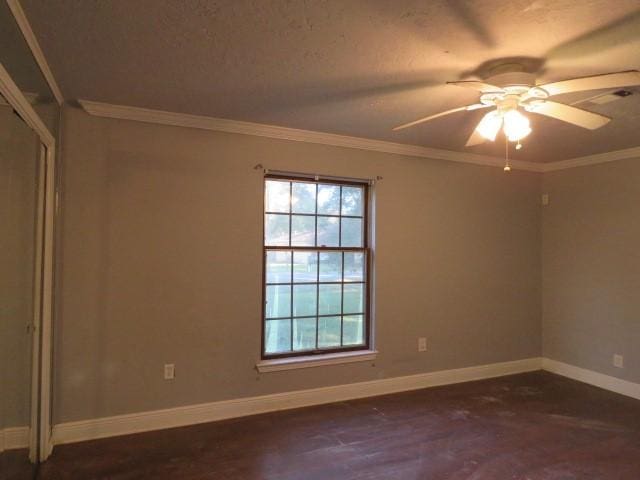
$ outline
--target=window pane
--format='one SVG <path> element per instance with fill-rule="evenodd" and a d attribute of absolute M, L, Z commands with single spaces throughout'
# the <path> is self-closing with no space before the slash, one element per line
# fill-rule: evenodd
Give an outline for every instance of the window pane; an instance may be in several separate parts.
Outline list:
<path fill-rule="evenodd" d="M 346 215 L 363 216 L 363 188 L 357 187 L 350 187 L 344 186 L 342 192 L 342 215 Z"/>
<path fill-rule="evenodd" d="M 294 266 L 293 279 L 294 283 L 309 282 L 317 282 L 317 252 L 294 252 Z"/>
<path fill-rule="evenodd" d="M 304 350 L 315 349 L 316 329 L 316 318 L 309 318 L 305 319 L 293 319 L 293 350 Z"/>
<path fill-rule="evenodd" d="M 326 282 L 341 281 L 342 277 L 342 252 L 321 252 L 319 256 L 320 258 L 320 272 L 319 276 L 321 282 Z"/>
<path fill-rule="evenodd" d="M 265 245 L 272 246 L 289 246 L 289 215 L 281 215 L 265 214 Z"/>
<path fill-rule="evenodd" d="M 364 312 L 364 284 L 344 284 L 344 294 L 343 313 L 360 313 Z"/>
<path fill-rule="evenodd" d="M 278 356 L 299 352 L 304 355 L 317 348 L 328 350 L 365 345 L 367 333 L 365 325 L 368 296 L 366 280 L 367 263 L 365 222 L 366 202 L 366 186 L 359 184 L 337 184 L 315 182 L 310 179 L 272 179 L 265 179 L 265 202 L 264 223 L 265 267 L 264 348 L 265 354 Z"/>
<path fill-rule="evenodd" d="M 278 181 L 266 180 L 266 192 L 265 207 L 267 212 L 282 212 L 289 213 L 290 188 L 290 182 L 284 181 Z"/>
<path fill-rule="evenodd" d="M 325 217 L 317 216 L 318 228 L 317 246 L 339 246 L 339 217 Z"/>
<path fill-rule="evenodd" d="M 291 316 L 291 286 L 287 285 L 266 286 L 266 300 L 265 317 L 270 318 L 287 317 Z"/>
<path fill-rule="evenodd" d="M 359 252 L 344 252 L 344 282 L 360 281 L 364 281 L 364 254 Z"/>
<path fill-rule="evenodd" d="M 321 284 L 319 287 L 319 315 L 341 314 L 341 308 L 342 294 L 341 285 L 337 284 L 331 284 L 327 285 Z"/>
<path fill-rule="evenodd" d="M 300 183 L 294 182 L 292 185 L 292 213 L 315 213 L 316 197 L 316 185 L 312 183 Z"/>
<path fill-rule="evenodd" d="M 318 318 L 318 347 L 321 348 L 340 346 L 341 342 L 341 319 L 338 315 L 337 317 L 322 317 Z"/>
<path fill-rule="evenodd" d="M 269 251 L 266 255 L 266 283 L 291 283 L 291 252 L 275 251 Z"/>
<path fill-rule="evenodd" d="M 310 216 L 292 215 L 292 233 L 291 246 L 315 246 L 315 217 Z"/>
<path fill-rule="evenodd" d="M 363 223 L 361 218 L 341 218 L 342 225 L 341 230 L 341 246 L 346 247 L 362 247 L 363 245 L 362 239 L 363 235 L 362 228 Z"/>
<path fill-rule="evenodd" d="M 312 285 L 294 285 L 293 290 L 294 297 L 293 298 L 293 317 L 302 316 L 316 315 L 317 291 L 316 283 Z M 352 312 L 360 312 L 361 310 L 356 311 L 352 309 Z"/>
<path fill-rule="evenodd" d="M 291 345 L 291 319 L 285 319 L 283 320 L 270 320 L 266 321 L 265 330 L 265 353 L 278 353 L 290 351 Z"/>
<path fill-rule="evenodd" d="M 329 214 L 338 215 L 340 211 L 340 187 L 336 185 L 318 185 L 318 192 L 317 196 L 318 210 L 318 214 Z"/>
<path fill-rule="evenodd" d="M 360 345 L 364 343 L 364 323 L 362 315 L 355 315 L 351 316 L 347 316 L 343 317 L 343 345 Z"/>

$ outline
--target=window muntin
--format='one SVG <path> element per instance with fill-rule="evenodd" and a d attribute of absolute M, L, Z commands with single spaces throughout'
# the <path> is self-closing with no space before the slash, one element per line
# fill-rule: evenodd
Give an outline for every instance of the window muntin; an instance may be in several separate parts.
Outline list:
<path fill-rule="evenodd" d="M 315 354 L 368 348 L 369 337 L 368 306 L 368 279 L 367 208 L 368 184 L 326 181 L 314 181 L 296 178 L 265 177 L 264 253 L 263 358 Z"/>

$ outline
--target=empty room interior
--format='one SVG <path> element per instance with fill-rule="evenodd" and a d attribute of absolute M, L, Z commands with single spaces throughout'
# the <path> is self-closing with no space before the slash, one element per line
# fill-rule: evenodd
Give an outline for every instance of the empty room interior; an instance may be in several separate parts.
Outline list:
<path fill-rule="evenodd" d="M 0 480 L 170 479 L 175 480 L 640 480 L 640 2 L 627 0 L 0 0 Z"/>

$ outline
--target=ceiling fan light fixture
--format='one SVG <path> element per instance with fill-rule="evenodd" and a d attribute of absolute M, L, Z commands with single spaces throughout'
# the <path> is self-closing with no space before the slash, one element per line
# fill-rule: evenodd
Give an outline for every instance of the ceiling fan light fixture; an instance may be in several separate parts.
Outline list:
<path fill-rule="evenodd" d="M 497 134 L 501 127 L 503 122 L 502 117 L 498 111 L 494 110 L 486 114 L 482 119 L 476 128 L 477 132 L 486 139 L 491 141 L 495 141 Z"/>
<path fill-rule="evenodd" d="M 521 111 L 554 119 L 589 130 L 596 130 L 611 121 L 610 117 L 549 99 L 557 95 L 592 90 L 617 90 L 624 87 L 640 86 L 640 70 L 635 70 L 574 78 L 536 85 L 535 75 L 528 73 L 530 69 L 518 63 L 505 63 L 503 58 L 500 63 L 495 63 L 488 78 L 480 80 L 463 80 L 448 82 L 446 84 L 468 88 L 480 93 L 478 102 L 427 116 L 393 128 L 394 132 L 462 111 L 471 111 L 483 108 L 492 109 L 482 119 L 466 142 L 466 148 L 481 145 L 486 140 L 495 141 L 499 130 L 503 128 L 507 148 L 510 142 L 517 143 L 515 149 L 519 151 L 522 147 L 520 140 L 528 136 L 532 131 L 529 120 Z M 632 90 L 624 90 L 608 95 L 614 97 L 627 95 Z M 505 172 L 512 167 L 507 163 Z"/>
<path fill-rule="evenodd" d="M 504 114 L 504 132 L 509 141 L 515 142 L 521 140 L 531 133 L 530 123 L 528 118 L 516 110 L 511 110 Z"/>

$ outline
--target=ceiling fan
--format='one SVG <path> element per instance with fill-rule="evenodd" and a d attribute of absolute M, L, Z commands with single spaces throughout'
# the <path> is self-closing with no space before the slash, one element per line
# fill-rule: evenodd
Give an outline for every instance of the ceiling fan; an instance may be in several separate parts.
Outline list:
<path fill-rule="evenodd" d="M 474 80 L 447 82 L 447 84 L 473 89 L 481 93 L 478 103 L 456 108 L 418 119 L 414 121 L 395 127 L 394 131 L 414 126 L 455 112 L 491 108 L 492 110 L 484 116 L 466 143 L 467 147 L 481 144 L 487 140 L 494 141 L 501 127 L 509 141 L 518 142 L 531 132 L 529 121 L 521 110 L 550 117 L 588 129 L 594 130 L 608 123 L 612 118 L 569 105 L 549 100 L 550 97 L 561 94 L 590 90 L 619 88 L 625 86 L 640 85 L 640 71 L 629 71 L 577 78 L 544 84 L 536 85 L 534 74 L 521 71 L 521 65 L 505 65 L 495 74 L 483 81 Z"/>

